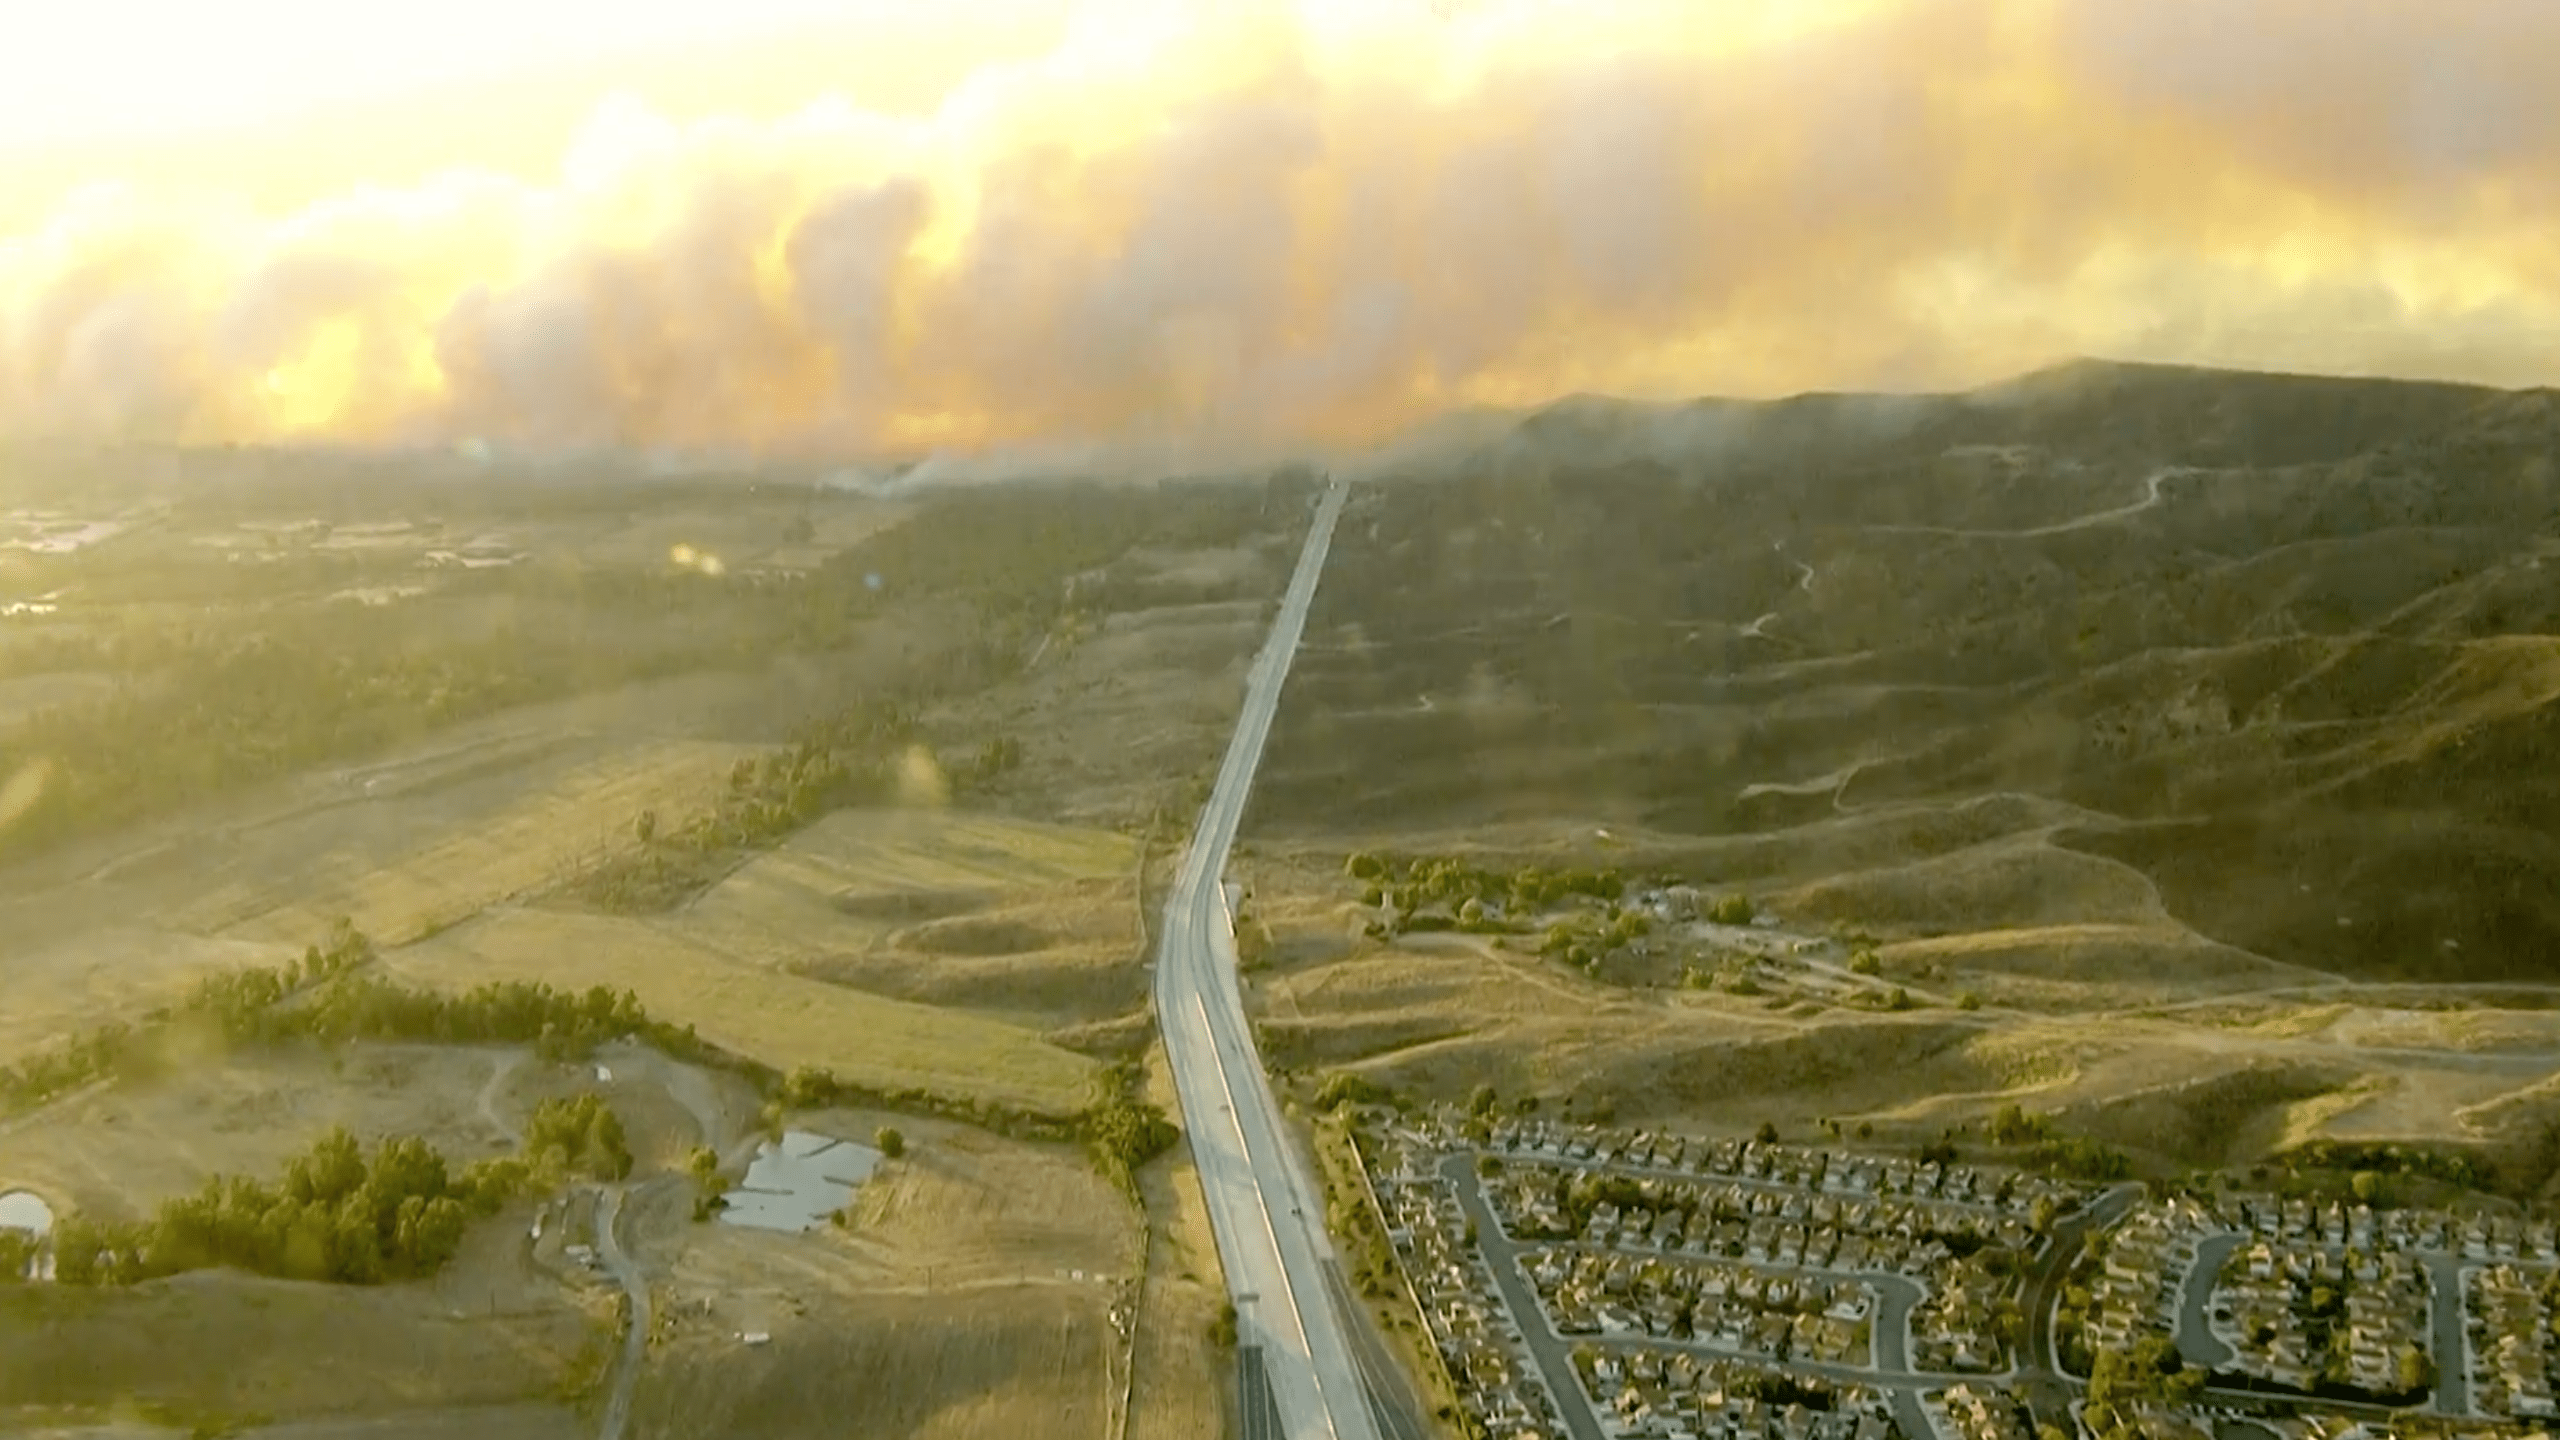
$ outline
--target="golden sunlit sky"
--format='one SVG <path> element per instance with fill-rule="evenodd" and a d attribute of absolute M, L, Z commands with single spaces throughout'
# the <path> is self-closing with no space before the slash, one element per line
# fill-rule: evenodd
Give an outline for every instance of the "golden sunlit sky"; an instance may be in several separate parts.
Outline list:
<path fill-rule="evenodd" d="M 1455 405 L 1526 404 L 1585 389 L 1653 396 L 1967 386 L 2074 354 L 2538 385 L 2560 378 L 2560 5 L 2541 0 L 1453 0 L 893 3 L 882 0 L 474 0 L 396 8 L 243 0 L 212 8 L 95 0 L 14 16 L 0 62 L 0 431 L 34 435 L 875 450 L 1162 434 L 1334 442 L 1371 439 Z"/>

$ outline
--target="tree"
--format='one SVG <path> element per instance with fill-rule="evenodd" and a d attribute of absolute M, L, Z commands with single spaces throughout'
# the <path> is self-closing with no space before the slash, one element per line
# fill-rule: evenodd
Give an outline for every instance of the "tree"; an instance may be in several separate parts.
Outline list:
<path fill-rule="evenodd" d="M 1468 1108 L 1470 1114 L 1476 1116 L 1487 1116 L 1494 1110 L 1498 1102 L 1497 1094 L 1491 1084 L 1480 1084 L 1474 1088 L 1469 1097 Z"/>
<path fill-rule="evenodd" d="M 1367 881 L 1374 881 L 1384 877 L 1387 868 L 1379 857 L 1371 852 L 1353 852 L 1345 861 L 1345 873 L 1350 878 Z"/>
<path fill-rule="evenodd" d="M 905 1151 L 905 1142 L 902 1133 L 894 1127 L 882 1126 L 875 1131 L 874 1146 L 884 1158 L 895 1159 L 902 1157 Z"/>
<path fill-rule="evenodd" d="M 2354 1196 L 2360 1203 L 2371 1205 L 2381 1205 L 2383 1192 L 2383 1178 L 2378 1172 L 2368 1169 L 2355 1171 L 2351 1180 L 2351 1189 Z"/>
<path fill-rule="evenodd" d="M 1969 990 L 1961 993 L 1958 1003 L 1958 1008 L 1963 1011 L 1970 1012 L 1978 1011 L 1982 1008 L 1983 1002 L 1980 996 L 1976 993 Z"/>
<path fill-rule="evenodd" d="M 1779 1132 L 1773 1121 L 1764 1120 L 1755 1132 L 1755 1141 L 1762 1145 L 1775 1145 L 1779 1139 Z"/>
<path fill-rule="evenodd" d="M 1221 1303 L 1210 1324 L 1209 1337 L 1216 1348 L 1226 1350 L 1234 1348 L 1238 1339 L 1236 1308 L 1231 1301 Z"/>
<path fill-rule="evenodd" d="M 1878 958 L 1872 950 L 1860 950 L 1853 953 L 1849 966 L 1852 973 L 1863 976 L 1873 976 L 1880 973 L 1881 966 Z"/>
<path fill-rule="evenodd" d="M 2042 1138 L 2046 1127 L 2039 1121 L 2026 1115 L 2020 1106 L 2014 1103 L 2004 1104 L 1994 1115 L 1987 1128 L 1988 1137 L 1997 1145 L 2015 1145 Z"/>
<path fill-rule="evenodd" d="M 2423 1350 L 2413 1345 L 2403 1348 L 2397 1358 L 2397 1377 L 2401 1394 L 2405 1396 L 2432 1389 L 2437 1381 L 2436 1367 L 2431 1357 Z"/>
<path fill-rule="evenodd" d="M 652 843 L 657 833 L 658 825 L 657 813 L 653 810 L 643 810 L 634 820 L 634 836 L 639 844 L 646 846 Z"/>

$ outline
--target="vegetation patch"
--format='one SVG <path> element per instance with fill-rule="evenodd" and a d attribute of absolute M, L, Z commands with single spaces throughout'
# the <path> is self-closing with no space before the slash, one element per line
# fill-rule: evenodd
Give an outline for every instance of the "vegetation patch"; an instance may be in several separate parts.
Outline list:
<path fill-rule="evenodd" d="M 164 1200 L 152 1221 L 123 1224 L 67 1217 L 52 1239 L 58 1280 L 71 1285 L 126 1285 L 192 1270 L 225 1267 L 273 1277 L 367 1284 L 432 1275 L 455 1255 L 472 1221 L 490 1216 L 519 1193 L 549 1193 L 573 1175 L 619 1180 L 633 1164 L 620 1121 L 595 1094 L 544 1101 L 527 1127 L 522 1156 L 477 1161 L 455 1173 L 444 1155 L 416 1136 L 386 1137 L 368 1158 L 354 1135 L 339 1127 L 288 1164 L 280 1182 L 270 1184 L 245 1176 L 209 1175 L 198 1194 Z"/>

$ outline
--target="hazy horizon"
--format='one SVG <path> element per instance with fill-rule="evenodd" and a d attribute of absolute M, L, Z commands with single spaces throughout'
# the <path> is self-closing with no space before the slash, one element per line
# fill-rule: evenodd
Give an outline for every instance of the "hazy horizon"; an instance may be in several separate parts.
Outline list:
<path fill-rule="evenodd" d="M 1967 389 L 2080 353 L 2154 362 L 2528 385 L 2560 380 L 2560 151 L 2534 100 L 2560 83 L 2560 13 L 2503 0 L 2335 8 L 2272 0 L 2239 24 L 2200 0 L 2121 8 L 2088 0 L 1467 6 L 1000 4 L 926 20 L 874 6 L 825 17 L 783 0 L 717 14 L 670 2 L 627 17 L 579 4 L 470 8 L 377 42 L 284 0 L 267 0 L 195 40 L 195 67 L 137 66 L 109 15 L 52 19 L 60 66 L 0 114 L 0 153 L 28 161 L 0 205 L 0 432 L 190 441 L 528 442 L 544 446 L 904 453 L 1152 439 L 1224 446 L 1370 444 L 1436 414 L 1593 392 L 1645 397 Z"/>

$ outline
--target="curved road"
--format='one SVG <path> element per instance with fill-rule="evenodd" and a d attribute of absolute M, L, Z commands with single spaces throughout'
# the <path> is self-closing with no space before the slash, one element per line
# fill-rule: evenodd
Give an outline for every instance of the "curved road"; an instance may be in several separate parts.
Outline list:
<path fill-rule="evenodd" d="M 1325 1268 L 1334 1256 L 1324 1231 L 1322 1202 L 1289 1143 L 1242 1008 L 1232 923 L 1221 876 L 1346 493 L 1338 481 L 1323 496 L 1268 640 L 1250 670 L 1245 704 L 1216 782 L 1166 904 L 1154 985 L 1156 1012 L 1222 1265 L 1237 1312 L 1239 1345 L 1255 1346 L 1284 1434 L 1291 1440 L 1379 1440 L 1380 1431 L 1363 1385 L 1348 1326 L 1328 1291 Z"/>

